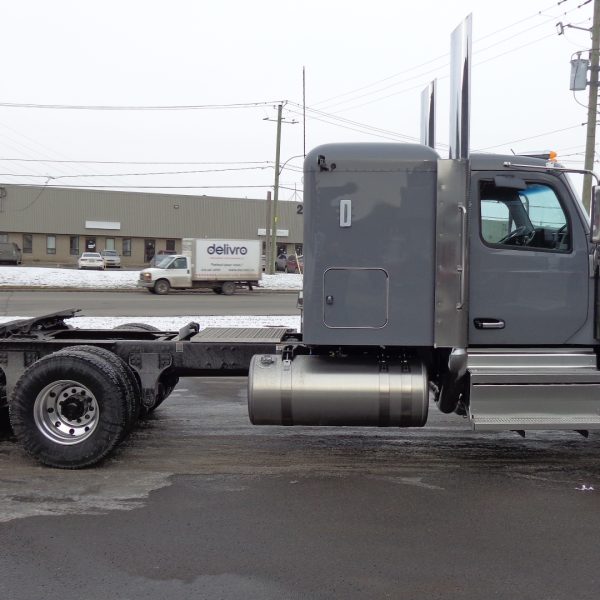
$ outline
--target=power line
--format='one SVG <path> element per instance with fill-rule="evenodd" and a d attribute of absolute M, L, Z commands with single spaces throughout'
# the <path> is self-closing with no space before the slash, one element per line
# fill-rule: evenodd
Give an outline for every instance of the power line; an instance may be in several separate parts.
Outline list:
<path fill-rule="evenodd" d="M 406 141 L 413 142 L 418 141 L 416 137 L 398 132 L 373 126 L 333 114 L 322 111 L 314 108 L 306 107 L 307 112 L 320 116 L 321 120 L 309 113 L 308 117 L 334 125 L 347 128 L 354 128 L 359 127 L 368 131 L 370 135 L 376 135 L 385 139 L 393 139 L 397 141 L 399 139 Z M 300 109 L 302 107 L 293 101 L 288 103 Z M 295 114 L 299 114 L 298 112 L 288 108 L 287 110 Z M 341 123 L 329 122 L 331 121 L 338 121 Z"/>
<path fill-rule="evenodd" d="M 586 125 L 586 123 L 583 123 L 551 131 L 546 132 L 536 135 L 524 138 L 509 141 L 499 144 L 482 148 L 475 150 L 478 152 L 483 152 L 492 149 L 497 148 L 511 144 L 527 141 L 538 138 L 573 129 L 581 127 Z"/>
<path fill-rule="evenodd" d="M 447 57 L 447 53 L 443 54 L 412 67 L 403 70 L 370 83 L 340 94 L 335 95 L 313 103 L 313 106 L 316 106 L 329 103 L 331 100 L 335 100 L 375 86 L 405 74 L 436 62 Z M 560 5 L 570 0 L 562 0 L 549 6 L 509 25 L 488 34 L 476 40 L 475 43 L 478 43 L 486 39 L 516 26 L 530 19 L 537 17 L 544 12 L 550 9 Z M 326 107 L 331 109 L 331 106 Z"/>
<path fill-rule="evenodd" d="M 260 102 L 219 104 L 191 105 L 156 105 L 152 106 L 134 105 L 79 105 L 57 104 L 22 103 L 6 102 L 0 102 L 0 107 L 13 108 L 23 108 L 73 110 L 110 111 L 171 111 L 204 110 L 235 109 L 261 107 L 281 103 L 281 101 L 264 101 Z"/>
<path fill-rule="evenodd" d="M 272 164 L 260 167 L 245 167 L 235 168 L 213 169 L 197 170 L 175 171 L 147 172 L 123 173 L 77 174 L 61 175 L 56 176 L 46 175 L 19 174 L 5 173 L 0 173 L 0 176 L 31 177 L 37 177 L 48 178 L 55 180 L 69 178 L 109 177 L 118 177 L 168 175 L 175 175 L 224 172 L 243 171 L 272 168 Z"/>
<path fill-rule="evenodd" d="M 67 184 L 61 185 L 54 185 L 50 184 L 43 186 L 42 190 L 50 188 L 65 189 L 156 189 L 245 189 L 258 188 L 269 189 L 273 187 L 272 183 L 265 185 L 206 185 L 202 186 L 194 185 L 172 185 L 168 186 L 156 185 L 115 185 L 111 186 L 105 185 L 71 185 Z M 10 183 L 9 185 L 13 187 L 37 187 L 30 184 L 18 183 Z M 296 189 L 289 186 L 279 185 L 282 189 L 292 190 Z"/>
<path fill-rule="evenodd" d="M 433 69 L 390 84 L 384 87 L 347 99 L 331 104 L 330 101 L 347 96 L 352 95 L 358 92 L 388 81 L 406 73 L 416 70 L 445 58 L 449 55 L 447 53 L 417 65 L 358 88 L 328 98 L 314 103 L 315 106 L 326 104 L 325 108 L 330 109 L 336 106 L 357 100 L 383 91 L 421 77 L 438 71 L 447 66 L 448 62 Z M 476 40 L 475 44 L 484 40 L 521 24 L 526 21 L 541 15 L 546 11 L 571 0 L 561 0 L 531 15 Z M 515 37 L 522 35 L 535 28 L 542 26 L 557 18 L 553 16 L 544 21 L 517 33 L 509 37 L 494 43 L 476 53 L 484 52 Z M 423 83 L 407 90 L 403 90 L 397 93 L 403 93 L 423 86 Z M 563 14 L 568 14 L 584 6 L 580 5 Z M 359 106 L 343 109 L 341 110 L 347 110 L 364 106 L 364 103 Z"/>
<path fill-rule="evenodd" d="M 221 165 L 266 164 L 273 164 L 273 161 L 117 161 L 95 160 L 70 160 L 48 159 L 30 159 L 10 157 L 0 157 L 0 161 L 36 162 L 59 163 L 88 164 L 108 164 L 131 165 Z"/>

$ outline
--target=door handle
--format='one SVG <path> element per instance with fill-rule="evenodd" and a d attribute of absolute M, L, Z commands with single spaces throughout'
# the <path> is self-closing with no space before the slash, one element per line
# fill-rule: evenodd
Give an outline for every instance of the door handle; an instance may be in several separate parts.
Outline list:
<path fill-rule="evenodd" d="M 505 325 L 505 321 L 501 319 L 485 318 L 474 318 L 474 325 L 476 329 L 504 329 Z"/>

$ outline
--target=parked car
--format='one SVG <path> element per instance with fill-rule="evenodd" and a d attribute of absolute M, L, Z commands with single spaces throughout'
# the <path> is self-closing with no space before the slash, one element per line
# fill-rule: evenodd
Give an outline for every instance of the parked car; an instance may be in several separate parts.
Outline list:
<path fill-rule="evenodd" d="M 298 255 L 292 254 L 287 257 L 286 264 L 284 270 L 287 273 L 303 273 L 304 270 L 303 255 Z"/>
<path fill-rule="evenodd" d="M 95 269 L 104 270 L 106 265 L 102 256 L 99 252 L 85 252 L 78 258 L 78 269 Z"/>
<path fill-rule="evenodd" d="M 121 268 L 121 258 L 119 254 L 114 250 L 104 250 L 100 252 L 100 253 L 103 258 L 105 267 L 114 267 Z"/>
<path fill-rule="evenodd" d="M 285 253 L 281 253 L 276 257 L 275 266 L 275 270 L 278 271 L 285 271 L 287 260 L 287 256 Z"/>
<path fill-rule="evenodd" d="M 20 248 L 16 243 L 12 242 L 0 242 L 0 263 L 11 263 L 17 265 L 21 264 L 22 260 L 22 252 Z"/>

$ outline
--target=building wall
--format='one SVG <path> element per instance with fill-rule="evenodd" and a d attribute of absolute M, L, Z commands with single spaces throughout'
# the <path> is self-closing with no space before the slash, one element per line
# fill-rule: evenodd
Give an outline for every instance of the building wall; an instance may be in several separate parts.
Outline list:
<path fill-rule="evenodd" d="M 6 193 L 0 206 L 0 233 L 8 235 L 8 241 L 15 241 L 23 250 L 25 233 L 32 236 L 32 251 L 23 253 L 23 263 L 75 264 L 78 255 L 86 249 L 86 238 L 96 238 L 96 251 L 106 249 L 106 238 L 113 238 L 115 243 L 114 247 L 121 256 L 123 266 L 138 266 L 147 264 L 145 253 L 145 240 L 155 240 L 155 251 L 166 250 L 167 239 L 175 240 L 175 251 L 181 251 L 181 238 L 191 237 L 265 240 L 267 201 L 256 199 L 187 196 L 58 188 L 46 188 L 38 186 L 14 186 L 0 184 Z M 278 248 L 291 253 L 302 243 L 303 223 L 299 202 L 278 202 L 278 228 L 288 233 L 278 238 Z M 70 253 L 70 236 L 78 236 L 79 244 L 77 255 Z M 56 246 L 54 254 L 47 250 L 48 235 L 56 236 Z M 123 239 L 131 239 L 131 256 L 123 255 Z M 100 222 L 104 229 L 92 228 L 93 222 Z"/>

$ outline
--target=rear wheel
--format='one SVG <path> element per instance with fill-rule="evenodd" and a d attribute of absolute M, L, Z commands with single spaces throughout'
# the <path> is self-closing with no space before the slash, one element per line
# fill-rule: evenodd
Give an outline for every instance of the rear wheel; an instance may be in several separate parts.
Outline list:
<path fill-rule="evenodd" d="M 44 357 L 30 366 L 17 382 L 9 404 L 10 421 L 15 435 L 30 455 L 47 465 L 60 468 L 80 468 L 93 465 L 107 456 L 126 436 L 129 417 L 128 399 L 117 370 L 107 359 L 89 353 L 66 349 Z"/>
<path fill-rule="evenodd" d="M 164 279 L 160 279 L 155 283 L 154 288 L 154 292 L 159 295 L 165 295 L 169 293 L 170 289 L 170 285 L 168 281 Z"/>
<path fill-rule="evenodd" d="M 130 431 L 139 417 L 141 409 L 141 389 L 138 381 L 133 371 L 124 360 L 112 352 L 102 347 L 90 346 L 84 345 L 66 349 L 58 352 L 65 353 L 80 352 L 94 355 L 103 358 L 113 366 L 120 380 L 120 385 L 124 391 L 127 400 L 128 416 L 127 430 Z"/>
<path fill-rule="evenodd" d="M 236 288 L 235 282 L 229 281 L 223 283 L 222 288 L 222 293 L 227 296 L 235 294 Z"/>

